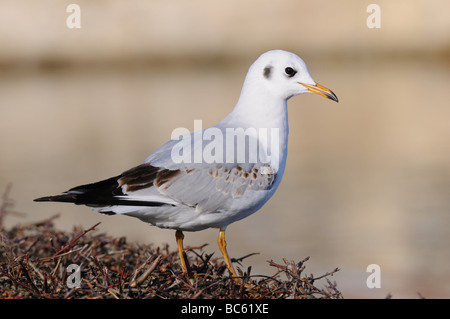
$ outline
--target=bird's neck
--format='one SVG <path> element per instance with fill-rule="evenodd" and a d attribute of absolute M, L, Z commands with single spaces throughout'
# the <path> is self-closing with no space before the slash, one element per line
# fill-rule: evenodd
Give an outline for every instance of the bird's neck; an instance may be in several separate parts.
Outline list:
<path fill-rule="evenodd" d="M 271 153 L 272 159 L 278 168 L 284 169 L 288 139 L 289 128 L 288 125 L 287 100 L 272 95 L 268 92 L 253 90 L 249 88 L 242 92 L 239 100 L 232 112 L 219 124 L 223 128 L 242 128 L 246 130 L 253 127 L 258 134 L 259 140 L 264 142 L 269 148 L 268 152 Z M 277 136 L 278 143 L 276 143 L 278 150 L 271 149 L 272 142 L 268 141 L 263 141 L 267 138 L 270 139 Z"/>
<path fill-rule="evenodd" d="M 288 129 L 287 108 L 287 100 L 279 97 L 268 91 L 265 87 L 253 85 L 247 81 L 244 84 L 240 97 L 233 111 L 225 118 L 223 122 L 232 123 L 238 123 L 244 128 L 248 127 L 263 128 L 261 127 L 271 128 Z"/>

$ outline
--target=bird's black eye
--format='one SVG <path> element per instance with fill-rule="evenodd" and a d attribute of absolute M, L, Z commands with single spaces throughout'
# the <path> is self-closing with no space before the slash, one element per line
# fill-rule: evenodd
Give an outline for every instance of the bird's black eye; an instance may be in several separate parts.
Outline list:
<path fill-rule="evenodd" d="M 285 68 L 285 72 L 289 77 L 293 77 L 297 72 L 297 71 L 290 67 L 287 67 Z"/>

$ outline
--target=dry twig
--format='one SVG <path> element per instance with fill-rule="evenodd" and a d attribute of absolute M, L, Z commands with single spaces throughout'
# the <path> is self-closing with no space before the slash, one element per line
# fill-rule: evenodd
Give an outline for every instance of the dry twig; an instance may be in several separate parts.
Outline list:
<path fill-rule="evenodd" d="M 230 278 L 225 265 L 222 259 L 212 259 L 212 254 L 207 254 L 203 250 L 206 245 L 186 249 L 192 272 L 191 277 L 185 277 L 180 268 L 177 250 L 171 250 L 169 246 L 157 247 L 150 245 L 130 244 L 123 238 L 115 238 L 102 234 L 94 234 L 97 224 L 85 230 L 76 228 L 71 232 L 66 232 L 55 229 L 52 218 L 28 225 L 16 226 L 9 230 L 0 229 L 0 298 L 161 298 L 165 299 L 180 298 L 250 298 L 254 299 L 271 298 L 343 298 L 337 287 L 329 279 L 338 269 L 320 276 L 304 275 L 305 265 L 307 258 L 297 263 L 284 260 L 284 264 L 269 262 L 277 271 L 271 276 L 250 274 L 251 266 L 246 272 L 240 271 L 242 283 L 237 283 Z M 66 269 L 71 264 L 79 264 L 81 271 L 80 288 L 69 288 L 67 282 L 69 274 Z M 253 253 L 233 261 L 241 262 Z M 280 279 L 284 273 L 287 280 Z"/>

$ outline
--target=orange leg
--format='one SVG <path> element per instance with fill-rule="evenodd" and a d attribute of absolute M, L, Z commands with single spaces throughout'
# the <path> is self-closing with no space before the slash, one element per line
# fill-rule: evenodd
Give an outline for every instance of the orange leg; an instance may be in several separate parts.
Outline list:
<path fill-rule="evenodd" d="M 181 267 L 184 274 L 189 274 L 190 272 L 189 263 L 188 265 L 186 253 L 184 251 L 183 242 L 184 236 L 182 232 L 183 231 L 177 230 L 175 235 L 176 237 L 177 244 L 180 258 Z"/>
<path fill-rule="evenodd" d="M 220 230 L 218 240 L 218 245 L 221 252 L 223 256 L 228 269 L 231 273 L 233 277 L 238 277 L 232 265 L 226 249 L 225 232 L 224 230 Z"/>

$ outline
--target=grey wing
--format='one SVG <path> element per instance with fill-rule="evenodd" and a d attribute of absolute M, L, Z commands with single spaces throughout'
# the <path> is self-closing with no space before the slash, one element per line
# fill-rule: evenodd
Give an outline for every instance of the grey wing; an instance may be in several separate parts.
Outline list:
<path fill-rule="evenodd" d="M 276 178 L 276 174 L 261 174 L 260 169 L 254 167 L 250 170 L 245 170 L 239 165 L 234 166 L 219 164 L 215 164 L 207 167 L 200 167 L 182 170 L 177 174 L 161 183 L 155 185 L 160 193 L 176 201 L 195 208 L 200 212 L 212 212 L 216 211 L 227 210 L 231 204 L 230 198 L 236 199 L 244 197 L 251 191 L 265 191 L 270 189 L 274 183 Z"/>
<path fill-rule="evenodd" d="M 142 191 L 154 193 L 156 189 L 159 194 L 169 199 L 195 208 L 200 212 L 209 212 L 225 210 L 231 205 L 231 198 L 235 199 L 242 198 L 252 191 L 265 191 L 270 190 L 275 182 L 277 174 L 269 166 L 259 163 L 191 163 L 176 163 L 173 159 L 173 150 L 179 140 L 171 140 L 165 144 L 149 156 L 142 165 L 148 165 L 152 167 L 157 167 L 171 173 L 165 173 L 166 177 L 157 179 L 154 183 L 155 189 L 147 189 Z M 206 142 L 201 147 L 205 147 Z"/>
<path fill-rule="evenodd" d="M 171 151 L 176 141 L 169 141 L 150 156 L 144 163 L 124 172 L 117 176 L 98 182 L 75 187 L 61 195 L 43 197 L 35 200 L 40 201 L 53 201 L 70 202 L 89 206 L 102 213 L 129 213 L 140 209 L 139 207 L 169 207 L 186 206 L 194 208 L 199 212 L 215 212 L 227 209 L 236 202 L 228 199 L 243 199 L 254 200 L 255 196 L 246 196 L 251 192 L 263 192 L 272 189 L 276 179 L 276 173 L 266 165 L 242 163 L 238 164 L 232 163 L 221 164 L 217 163 L 208 164 L 204 163 L 177 163 L 172 160 Z M 242 200 L 238 203 L 243 204 Z"/>

